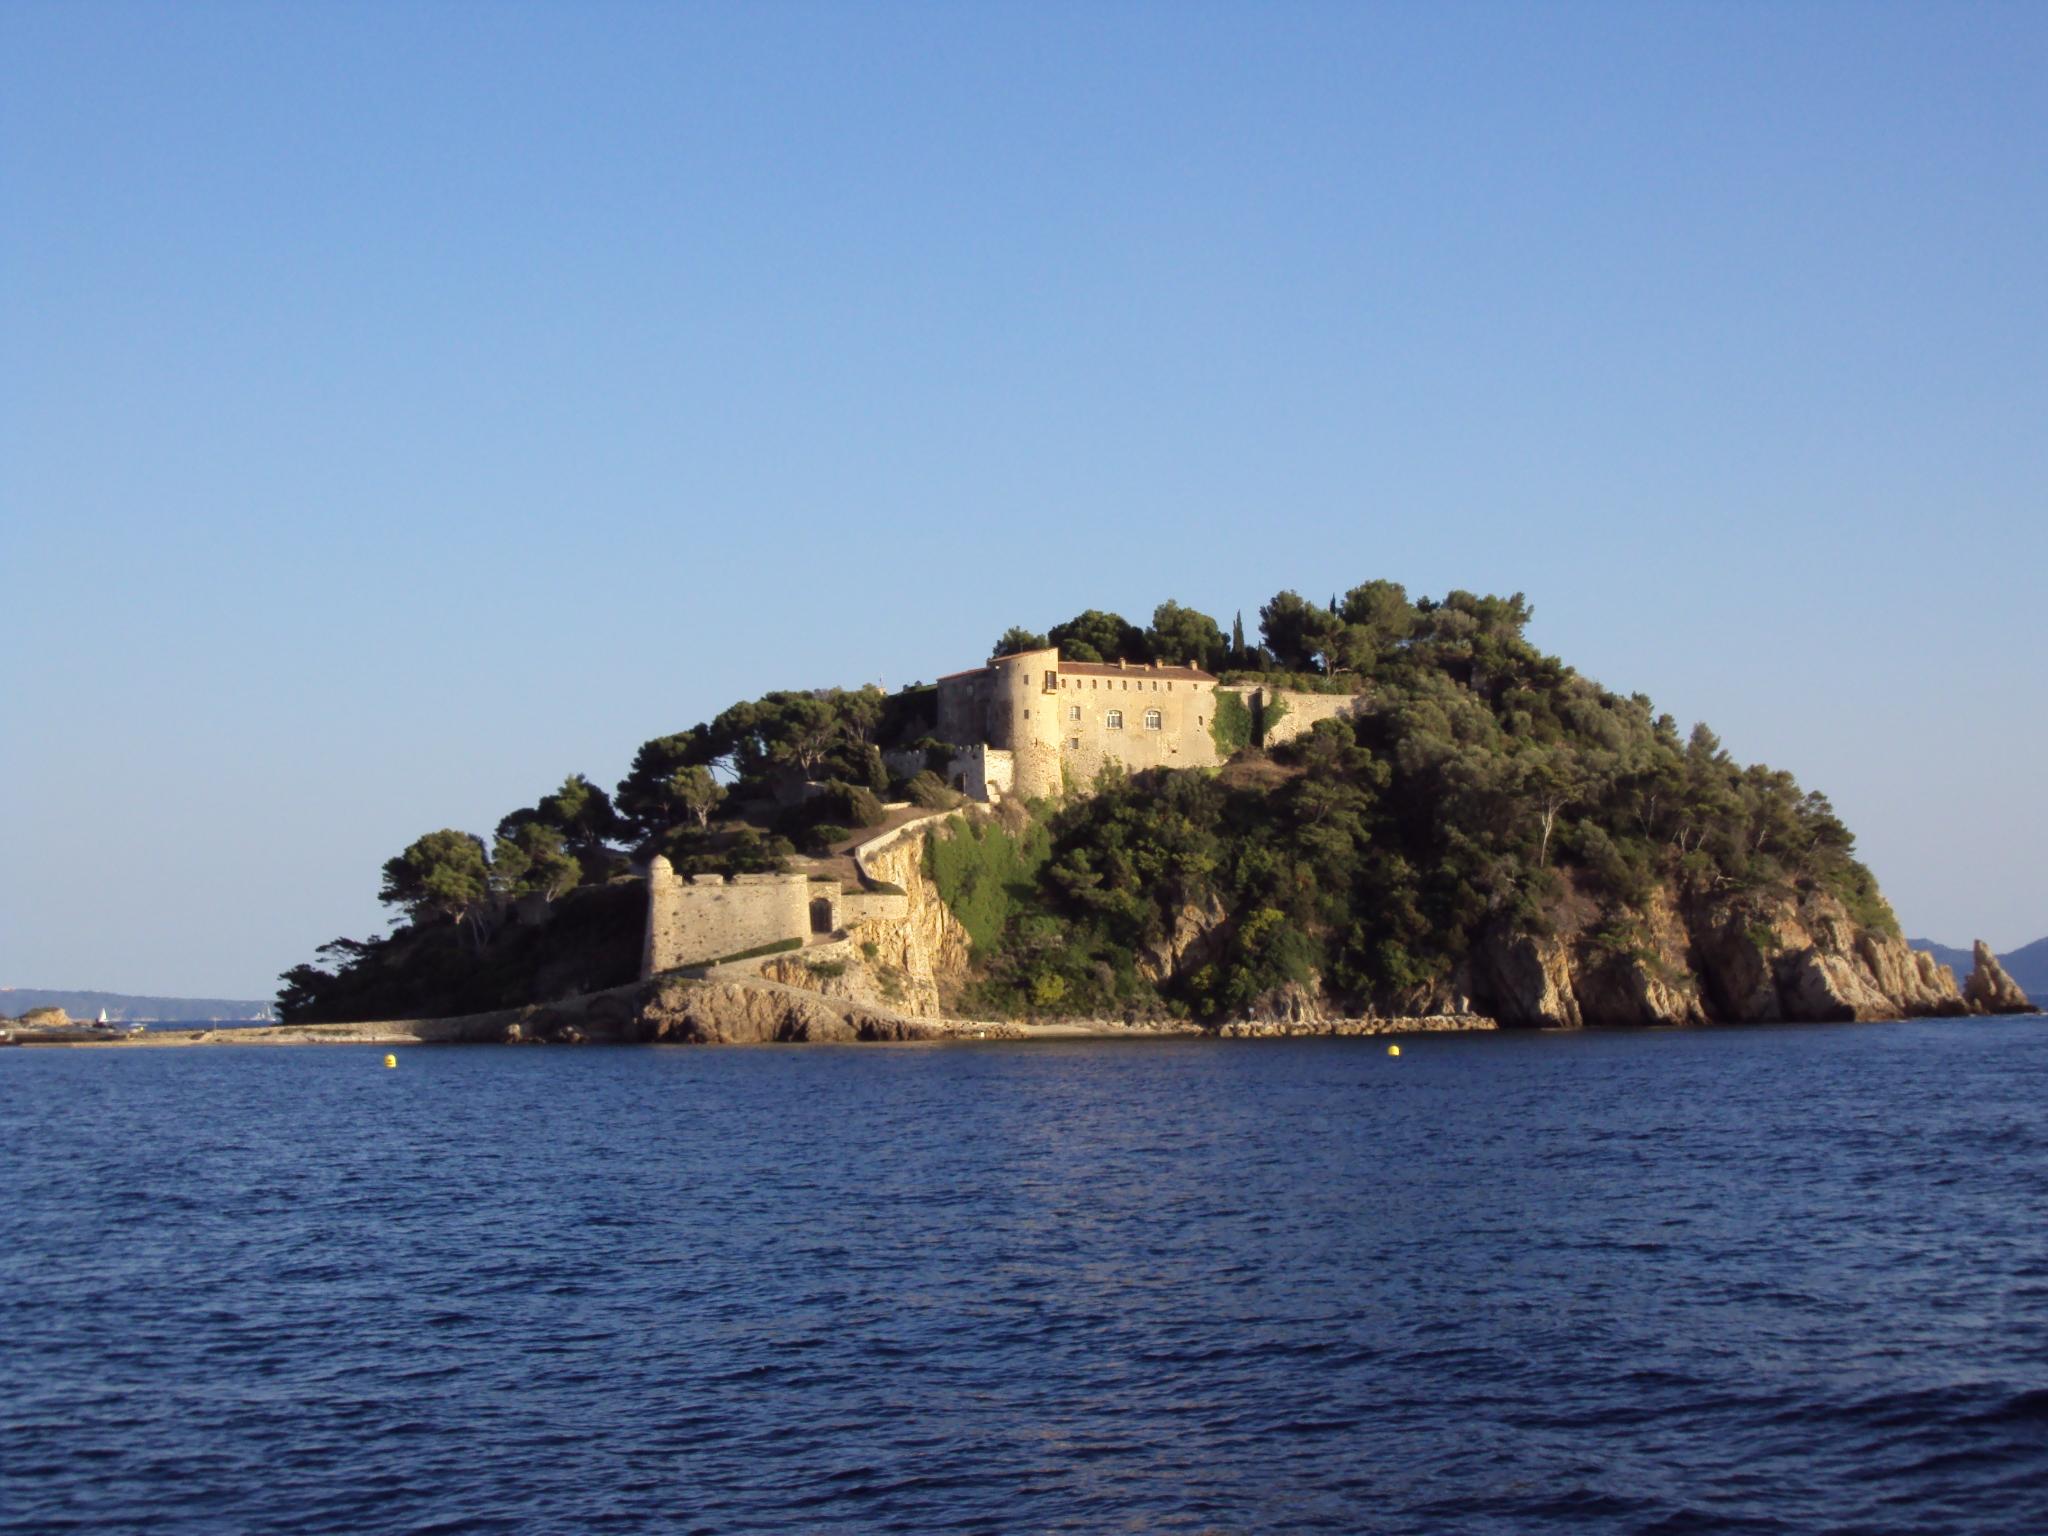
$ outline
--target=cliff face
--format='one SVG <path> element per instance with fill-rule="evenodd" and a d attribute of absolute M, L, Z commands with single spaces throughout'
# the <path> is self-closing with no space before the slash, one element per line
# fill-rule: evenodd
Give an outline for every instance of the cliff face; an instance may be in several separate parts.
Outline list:
<path fill-rule="evenodd" d="M 1468 961 L 1467 974 L 1476 1006 L 1507 1024 L 1565 1028 L 1588 1024 L 1668 1024 L 1719 1022 L 1813 1022 L 1960 1014 L 1970 1011 L 1949 970 L 1908 949 L 1903 940 L 1859 928 L 1839 901 L 1826 894 L 1756 898 L 1700 897 L 1681 900 L 1664 893 L 1625 944 L 1599 928 L 1567 921 L 1543 938 L 1499 932 L 1484 935 Z"/>
<path fill-rule="evenodd" d="M 862 867 L 872 879 L 901 887 L 907 898 L 907 915 L 901 919 L 863 921 L 844 943 L 778 957 L 760 966 L 760 973 L 771 980 L 834 998 L 917 1018 L 946 1017 L 969 971 L 972 947 L 966 931 L 924 874 L 925 835 L 930 824 L 913 826 L 884 847 L 861 858 Z"/>
<path fill-rule="evenodd" d="M 1685 898 L 1661 889 L 1644 912 L 1623 918 L 1576 894 L 1560 904 L 1545 935 L 1518 933 L 1504 925 L 1485 930 L 1443 987 L 1400 1000 L 1393 1012 L 1460 1015 L 1472 1011 L 1512 1027 L 1575 1028 L 1590 1025 L 1665 1025 L 1749 1022 L 1819 1022 L 1957 1015 L 2012 1007 L 2018 988 L 1982 982 L 1984 1002 L 1959 990 L 1953 972 L 1895 938 L 1861 928 L 1838 900 L 1829 895 Z M 1189 909 L 1181 914 L 1174 934 L 1138 957 L 1145 974 L 1161 981 L 1183 973 L 1212 954 L 1230 925 L 1221 909 Z M 1260 999 L 1250 1012 L 1256 1020 L 1306 1025 L 1359 1014 L 1357 1002 L 1335 999 L 1313 982 L 1283 987 Z"/>
<path fill-rule="evenodd" d="M 1576 893 L 1561 904 L 1546 935 L 1517 934 L 1504 926 L 1484 931 L 1445 985 L 1386 1011 L 1404 1014 L 1481 1015 L 1518 1027 L 1847 1021 L 2027 1010 L 2032 1006 L 1992 959 L 1981 957 L 1966 994 L 1951 970 L 1897 938 L 1863 928 L 1831 894 L 1683 896 L 1662 888 L 1642 912 L 1617 916 Z M 909 912 L 902 920 L 865 922 L 840 944 L 775 958 L 759 966 L 764 978 L 841 1003 L 924 1020 L 955 1014 L 974 961 L 968 935 L 924 874 L 924 828 L 915 827 L 863 862 L 870 875 L 903 888 Z M 1137 970 L 1164 985 L 1212 960 L 1228 935 L 1233 917 L 1212 900 L 1180 911 L 1172 931 L 1136 953 Z M 1250 1012 L 1258 1020 L 1305 1027 L 1367 1013 L 1353 1000 L 1333 998 L 1313 979 L 1263 996 Z"/>

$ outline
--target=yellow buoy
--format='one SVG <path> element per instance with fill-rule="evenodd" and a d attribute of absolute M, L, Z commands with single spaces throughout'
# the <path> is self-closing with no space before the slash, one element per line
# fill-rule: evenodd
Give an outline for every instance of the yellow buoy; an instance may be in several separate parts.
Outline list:
<path fill-rule="evenodd" d="M 1387 1049 L 1388 1056 L 1399 1057 L 1401 1054 L 1401 1047 L 1397 1044 L 1390 1044 Z"/>
<path fill-rule="evenodd" d="M 396 1055 L 387 1053 L 383 1059 L 383 1064 L 386 1069 L 395 1069 L 398 1065 Z"/>

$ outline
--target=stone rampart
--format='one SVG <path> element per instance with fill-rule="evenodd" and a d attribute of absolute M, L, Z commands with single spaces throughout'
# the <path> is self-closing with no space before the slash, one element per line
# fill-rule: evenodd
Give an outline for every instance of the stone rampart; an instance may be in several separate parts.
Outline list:
<path fill-rule="evenodd" d="M 907 781 L 921 771 L 931 768 L 932 764 L 925 751 L 911 748 L 891 748 L 883 751 L 882 756 L 885 768 L 893 779 Z"/>
<path fill-rule="evenodd" d="M 842 894 L 838 902 L 839 925 L 849 929 L 863 923 L 905 920 L 909 915 L 908 895 L 900 891 L 859 891 Z"/>
<path fill-rule="evenodd" d="M 678 879 L 667 859 L 658 856 L 649 864 L 648 903 L 642 969 L 643 977 L 716 960 L 791 940 L 802 943 L 812 931 L 812 883 L 805 874 L 742 874 L 729 881 L 713 874 Z"/>
<path fill-rule="evenodd" d="M 948 784 L 975 800 L 994 804 L 1013 792 L 1015 783 L 1015 754 L 1011 751 L 979 743 L 962 748 L 951 759 L 945 776 Z"/>
<path fill-rule="evenodd" d="M 1366 709 L 1366 696 L 1359 694 L 1333 694 L 1286 689 L 1268 689 L 1261 687 L 1249 691 L 1246 698 L 1254 720 L 1254 740 L 1268 749 L 1308 734 L 1319 721 L 1336 718 L 1355 719 Z"/>
<path fill-rule="evenodd" d="M 876 857 L 914 836 L 921 841 L 926 827 L 960 813 L 949 809 L 939 809 L 907 820 L 849 849 L 860 875 L 872 881 L 888 882 L 888 875 L 877 873 L 871 863 Z"/>

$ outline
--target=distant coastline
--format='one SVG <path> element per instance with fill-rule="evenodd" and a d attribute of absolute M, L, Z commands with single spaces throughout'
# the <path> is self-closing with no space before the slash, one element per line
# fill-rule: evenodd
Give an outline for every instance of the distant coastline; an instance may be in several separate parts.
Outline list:
<path fill-rule="evenodd" d="M 103 1012 L 111 1022 L 128 1023 L 137 1022 L 196 1023 L 269 1020 L 275 1017 L 274 1002 L 269 999 L 240 999 L 133 994 L 94 990 L 17 987 L 0 987 L 0 1016 L 20 1016 L 39 1009 L 61 1009 L 77 1020 L 96 1018 Z"/>

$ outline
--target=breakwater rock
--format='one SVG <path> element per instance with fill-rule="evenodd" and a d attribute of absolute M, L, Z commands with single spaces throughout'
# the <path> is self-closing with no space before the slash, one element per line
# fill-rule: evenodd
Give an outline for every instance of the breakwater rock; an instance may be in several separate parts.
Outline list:
<path fill-rule="evenodd" d="M 1276 1038 L 1344 1036 L 1497 1030 L 1501 1026 L 1492 1018 L 1472 1013 L 1382 1017 L 1248 1019 L 1225 1022 L 1216 1032 L 1224 1038 Z"/>

